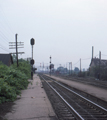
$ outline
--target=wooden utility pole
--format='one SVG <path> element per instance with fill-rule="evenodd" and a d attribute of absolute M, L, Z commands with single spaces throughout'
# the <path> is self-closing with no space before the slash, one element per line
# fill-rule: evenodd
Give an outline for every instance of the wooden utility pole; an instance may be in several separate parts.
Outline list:
<path fill-rule="evenodd" d="M 94 51 L 94 47 L 92 45 L 92 59 L 93 61 Z"/>
<path fill-rule="evenodd" d="M 73 74 L 72 73 L 72 62 L 69 62 L 69 75 Z"/>
<path fill-rule="evenodd" d="M 80 59 L 80 73 L 81 71 L 81 57 Z"/>
<path fill-rule="evenodd" d="M 72 74 L 72 61 L 71 63 L 71 76 Z"/>
<path fill-rule="evenodd" d="M 69 63 L 69 76 L 70 74 L 70 61 Z"/>
<path fill-rule="evenodd" d="M 17 66 L 18 68 L 18 54 L 23 54 L 25 52 L 18 52 L 18 48 L 23 48 L 25 47 L 23 47 L 24 43 L 25 42 L 17 42 L 17 36 L 19 34 L 15 34 L 15 40 L 16 42 L 9 42 L 10 46 L 9 44 L 10 48 L 8 49 L 16 49 L 16 53 L 10 53 L 12 54 L 16 54 Z M 19 46 L 20 47 L 18 47 L 18 46 Z"/>
<path fill-rule="evenodd" d="M 17 68 L 18 66 L 18 55 L 17 44 L 17 34 L 15 35 L 16 41 L 16 54 L 17 64 Z"/>
<path fill-rule="evenodd" d="M 100 68 L 101 64 L 101 51 L 99 51 L 99 69 L 98 78 L 100 81 L 101 72 Z"/>
<path fill-rule="evenodd" d="M 81 75 L 81 57 L 80 59 L 80 77 Z"/>

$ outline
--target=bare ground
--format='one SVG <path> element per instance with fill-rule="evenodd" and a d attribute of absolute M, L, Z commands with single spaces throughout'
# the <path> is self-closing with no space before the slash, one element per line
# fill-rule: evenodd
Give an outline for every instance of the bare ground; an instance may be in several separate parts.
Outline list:
<path fill-rule="evenodd" d="M 14 103 L 12 102 L 8 102 L 0 104 L 0 120 L 6 120 L 4 119 L 3 119 L 6 114 L 7 113 L 11 111 L 12 109 L 12 105 L 14 105 Z"/>

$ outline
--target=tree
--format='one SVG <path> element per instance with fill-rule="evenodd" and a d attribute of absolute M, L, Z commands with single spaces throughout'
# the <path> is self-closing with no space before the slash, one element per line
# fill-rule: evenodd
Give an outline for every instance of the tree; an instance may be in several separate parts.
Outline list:
<path fill-rule="evenodd" d="M 79 68 L 77 67 L 75 67 L 74 71 L 77 75 L 79 72 Z"/>
<path fill-rule="evenodd" d="M 100 65 L 102 66 L 96 66 L 91 68 L 90 73 L 90 75 L 98 79 L 105 80 L 107 80 L 107 67 L 104 65 Z"/>
<path fill-rule="evenodd" d="M 12 55 L 13 61 L 14 62 L 16 62 L 17 61 L 16 56 L 15 54 Z"/>

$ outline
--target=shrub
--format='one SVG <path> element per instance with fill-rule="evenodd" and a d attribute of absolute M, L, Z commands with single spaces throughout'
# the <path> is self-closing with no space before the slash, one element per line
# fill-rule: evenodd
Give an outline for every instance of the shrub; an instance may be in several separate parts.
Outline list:
<path fill-rule="evenodd" d="M 17 95 L 15 89 L 15 87 L 13 87 L 9 85 L 7 85 L 9 84 L 5 82 L 4 79 L 0 79 L 0 103 L 7 101 L 14 101 L 16 99 Z"/>
<path fill-rule="evenodd" d="M 7 66 L 1 63 L 0 64 L 0 103 L 6 102 L 9 101 L 14 101 L 16 99 L 17 95 L 20 95 L 21 94 L 21 90 L 26 89 L 28 85 L 29 81 L 28 83 L 28 78 L 30 78 L 30 64 L 28 62 L 24 61 L 19 63 L 19 67 L 17 69 L 16 65 L 17 64 L 15 64 L 10 67 Z"/>

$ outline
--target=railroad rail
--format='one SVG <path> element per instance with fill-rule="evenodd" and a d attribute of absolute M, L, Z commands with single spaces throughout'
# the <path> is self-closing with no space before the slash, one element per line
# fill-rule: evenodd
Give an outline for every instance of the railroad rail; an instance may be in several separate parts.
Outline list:
<path fill-rule="evenodd" d="M 67 76 L 58 76 L 58 77 L 69 80 L 76 81 L 82 83 L 83 83 L 91 85 L 105 89 L 107 89 L 107 81 L 99 80 L 94 78 L 88 77 L 83 77 L 85 78 L 81 77 L 77 77 Z"/>
<path fill-rule="evenodd" d="M 100 105 L 91 100 L 86 98 L 77 92 L 74 91 L 61 83 L 60 83 L 49 77 L 43 75 L 39 75 L 41 79 L 45 89 L 47 90 L 45 91 L 49 93 L 47 94 L 55 110 L 58 117 L 58 119 L 65 120 L 76 120 L 74 119 L 81 120 L 107 120 L 107 111 L 106 107 Z M 52 92 L 53 89 L 54 92 Z M 51 93 L 48 92 L 50 92 L 51 90 Z"/>

